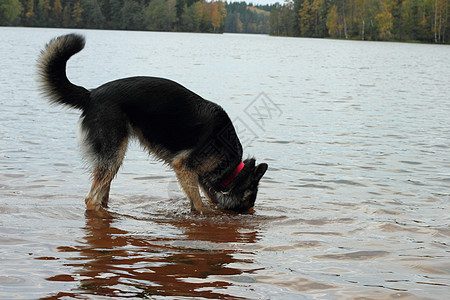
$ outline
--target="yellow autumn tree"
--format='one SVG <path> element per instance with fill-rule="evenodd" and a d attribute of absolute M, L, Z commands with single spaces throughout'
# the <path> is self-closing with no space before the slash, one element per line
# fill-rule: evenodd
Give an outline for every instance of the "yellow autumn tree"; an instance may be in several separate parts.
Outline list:
<path fill-rule="evenodd" d="M 305 0 L 301 5 L 301 7 L 298 12 L 299 16 L 300 31 L 302 36 L 307 36 L 311 34 L 311 6 L 309 2 L 309 0 Z"/>
<path fill-rule="evenodd" d="M 379 38 L 383 40 L 387 40 L 391 38 L 392 37 L 393 21 L 393 16 L 391 12 L 390 13 L 390 8 L 388 0 L 382 0 L 381 3 L 380 12 L 376 15 L 375 20 L 376 20 L 378 24 L 379 34 Z"/>
<path fill-rule="evenodd" d="M 82 17 L 83 10 L 84 11 L 79 1 L 77 1 L 74 5 L 73 9 L 72 10 L 72 21 L 74 26 L 80 26 L 82 22 L 83 18 Z"/>
<path fill-rule="evenodd" d="M 213 28 L 213 30 L 215 33 L 217 29 L 221 27 L 222 23 L 222 18 L 219 11 L 217 2 L 211 2 L 209 5 L 209 11 L 211 20 L 211 24 Z"/>
<path fill-rule="evenodd" d="M 60 0 L 55 0 L 53 6 L 52 10 L 52 14 L 56 24 L 59 25 L 62 23 L 62 16 L 63 8 Z"/>
<path fill-rule="evenodd" d="M 206 28 L 208 28 L 211 22 L 208 6 L 208 5 L 205 0 L 201 0 L 201 1 L 196 2 L 193 4 L 194 10 L 193 18 L 195 29 L 195 31 L 205 31 Z"/>
<path fill-rule="evenodd" d="M 340 23 L 339 25 L 339 20 L 338 9 L 336 5 L 333 5 L 329 11 L 327 15 L 326 25 L 328 29 L 328 32 L 331 37 L 340 37 L 342 29 Z"/>

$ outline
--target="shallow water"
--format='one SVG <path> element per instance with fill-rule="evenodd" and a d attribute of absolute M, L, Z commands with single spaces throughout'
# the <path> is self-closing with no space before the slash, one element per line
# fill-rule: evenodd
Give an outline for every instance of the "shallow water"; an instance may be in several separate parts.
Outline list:
<path fill-rule="evenodd" d="M 70 60 L 67 73 L 74 83 L 88 87 L 95 87 L 109 80 L 132 75 L 151 75 L 171 78 L 224 107 L 236 125 L 247 155 L 269 163 L 269 170 L 261 182 L 260 191 L 253 214 L 236 215 L 218 211 L 204 216 L 190 213 L 188 202 L 180 191 L 172 172 L 147 155 L 135 143 L 130 147 L 121 170 L 113 183 L 108 218 L 85 214 L 83 199 L 89 188 L 89 177 L 78 150 L 77 139 L 78 111 L 50 106 L 37 90 L 35 60 L 48 39 L 71 30 L 0 28 L 0 199 L 0 298 L 49 299 L 168 298 L 225 299 L 344 299 L 362 297 L 377 299 L 398 298 L 445 299 L 450 290 L 449 204 L 450 196 L 450 90 L 449 46 L 283 38 L 246 35 L 218 35 L 80 30 L 87 38 L 87 48 Z"/>

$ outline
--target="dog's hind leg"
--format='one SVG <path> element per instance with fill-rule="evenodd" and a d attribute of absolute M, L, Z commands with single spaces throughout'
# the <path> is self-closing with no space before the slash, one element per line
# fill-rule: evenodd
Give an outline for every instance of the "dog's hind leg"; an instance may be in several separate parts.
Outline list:
<path fill-rule="evenodd" d="M 106 207 L 108 202 L 109 196 L 109 191 L 111 182 L 115 175 L 115 172 L 111 170 L 105 170 L 99 167 L 97 167 L 94 172 L 93 177 L 93 182 L 90 190 L 85 200 L 86 206 L 88 210 L 99 210 L 101 206 Z"/>
<path fill-rule="evenodd" d="M 128 145 L 129 129 L 128 124 L 121 113 L 109 107 L 94 108 L 80 119 L 80 123 L 79 140 L 83 154 L 87 163 L 92 167 L 92 183 L 91 188 L 85 199 L 85 202 L 88 210 L 99 210 L 102 206 L 106 208 L 108 201 L 111 182 L 116 175 L 122 163 Z M 107 114 L 103 111 L 100 109 L 106 110 Z"/>
<path fill-rule="evenodd" d="M 106 158 L 98 157 L 93 173 L 93 180 L 91 188 L 85 200 L 86 206 L 88 210 L 98 210 L 102 207 L 107 207 L 111 182 L 116 175 L 121 165 L 126 151 L 127 145 L 127 138 L 121 144 L 121 146 L 117 148 L 113 156 L 113 157 Z"/>
<path fill-rule="evenodd" d="M 179 182 L 183 190 L 190 201 L 191 207 L 191 211 L 198 211 L 200 212 L 205 211 L 203 201 L 202 203 L 201 196 L 199 190 L 198 174 L 194 172 L 189 170 L 184 166 L 183 162 L 186 157 L 176 157 L 172 162 L 172 166 L 177 176 Z"/>

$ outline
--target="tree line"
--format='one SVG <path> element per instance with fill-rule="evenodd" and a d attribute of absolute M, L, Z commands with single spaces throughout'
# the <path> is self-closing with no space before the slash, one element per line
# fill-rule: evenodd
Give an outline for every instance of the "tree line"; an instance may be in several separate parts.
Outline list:
<path fill-rule="evenodd" d="M 244 2 L 225 2 L 220 0 L 41 0 L 0 0 L 0 26 L 21 26 L 137 30 L 207 32 L 268 33 L 275 35 L 323 38 L 327 37 L 348 39 L 418 41 L 440 43 L 450 43 L 450 20 L 449 16 L 450 0 L 285 0 L 283 4 L 277 3 L 270 5 L 255 5 Z"/>
<path fill-rule="evenodd" d="M 15 26 L 52 27 L 129 30 L 176 31 L 201 32 L 222 32 L 253 33 L 269 33 L 269 7 L 248 5 L 244 2 L 238 3 L 227 3 L 220 0 L 162 0 L 17 0 L 0 0 L 0 26 Z"/>
<path fill-rule="evenodd" d="M 270 17 L 270 33 L 276 35 L 311 37 L 325 37 L 368 40 L 383 40 L 418 41 L 440 43 L 450 43 L 450 21 L 449 16 L 450 0 L 287 0 L 283 5 L 277 4 L 272 7 Z"/>

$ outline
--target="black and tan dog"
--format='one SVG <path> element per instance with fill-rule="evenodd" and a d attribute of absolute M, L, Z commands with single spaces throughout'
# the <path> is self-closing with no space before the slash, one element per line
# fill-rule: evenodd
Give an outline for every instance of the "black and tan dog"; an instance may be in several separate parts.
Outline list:
<path fill-rule="evenodd" d="M 75 34 L 69 34 L 51 40 L 42 52 L 38 64 L 43 90 L 53 103 L 63 104 L 82 110 L 80 121 L 81 145 L 85 158 L 92 168 L 93 182 L 85 201 L 88 209 L 97 210 L 107 205 L 111 182 L 117 173 L 124 157 L 129 139 L 136 136 L 142 145 L 151 153 L 172 167 L 176 174 L 180 184 L 190 201 L 192 210 L 203 211 L 204 207 L 199 191 L 200 186 L 208 199 L 226 209 L 237 211 L 245 211 L 254 206 L 259 182 L 267 169 L 267 164 L 263 163 L 256 166 L 253 158 L 242 161 L 242 147 L 231 121 L 223 109 L 218 105 L 204 99 L 193 92 L 170 80 L 152 77 L 134 77 L 121 79 L 107 83 L 93 90 L 89 90 L 71 83 L 66 76 L 66 64 L 70 57 L 83 49 L 85 44 L 85 37 Z"/>

